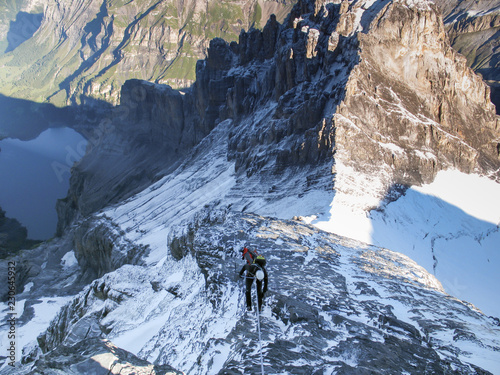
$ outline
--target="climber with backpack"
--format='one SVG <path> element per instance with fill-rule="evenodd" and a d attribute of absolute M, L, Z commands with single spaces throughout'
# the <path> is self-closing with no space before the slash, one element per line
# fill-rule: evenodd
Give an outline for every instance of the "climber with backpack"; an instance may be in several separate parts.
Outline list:
<path fill-rule="evenodd" d="M 268 274 L 265 267 L 266 263 L 265 256 L 259 255 L 256 251 L 252 251 L 245 247 L 242 251 L 242 258 L 246 260 L 247 262 L 242 268 L 239 273 L 239 276 L 246 279 L 246 304 L 248 312 L 252 310 L 251 295 L 251 289 L 255 278 L 256 280 L 257 290 L 258 308 L 261 312 L 264 295 L 267 291 L 268 287 Z M 246 270 L 246 277 L 242 275 Z"/>

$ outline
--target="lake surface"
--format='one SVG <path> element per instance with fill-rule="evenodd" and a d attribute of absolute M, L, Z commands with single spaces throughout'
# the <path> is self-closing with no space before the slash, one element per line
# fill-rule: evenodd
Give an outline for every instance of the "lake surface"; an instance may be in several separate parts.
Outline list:
<path fill-rule="evenodd" d="M 87 143 L 84 137 L 72 129 L 67 128 L 50 128 L 42 133 L 35 139 L 28 141 L 22 141 L 15 139 L 5 139 L 0 142 L 0 205 L 6 212 L 6 216 L 17 220 L 28 229 L 28 238 L 33 239 L 45 240 L 54 236 L 57 224 L 56 201 L 67 196 L 69 185 L 70 169 L 74 163 L 83 157 Z"/>

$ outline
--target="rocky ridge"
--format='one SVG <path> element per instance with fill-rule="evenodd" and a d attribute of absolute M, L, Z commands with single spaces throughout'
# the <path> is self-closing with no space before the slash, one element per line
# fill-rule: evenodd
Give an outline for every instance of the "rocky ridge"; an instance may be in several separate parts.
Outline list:
<path fill-rule="evenodd" d="M 327 233 L 300 222 L 208 209 L 169 235 L 170 256 L 153 266 L 127 265 L 96 280 L 64 307 L 44 334 L 37 338 L 43 354 L 37 361 L 11 373 L 23 374 L 29 371 L 50 371 L 61 352 L 76 356 L 89 342 L 98 343 L 105 338 L 122 349 L 114 351 L 116 357 L 126 350 L 158 366 L 168 364 L 187 373 L 259 373 L 259 361 L 258 344 L 255 315 L 245 313 L 242 285 L 235 277 L 241 263 L 238 248 L 242 244 L 250 244 L 266 254 L 271 282 L 261 320 L 265 372 L 355 374 L 379 371 L 386 373 L 423 373 L 490 374 L 500 349 L 496 324 L 470 306 L 445 294 L 437 280 L 405 256 Z M 58 361 L 64 371 L 77 365 Z M 78 361 L 80 369 L 88 369 L 89 362 Z"/>

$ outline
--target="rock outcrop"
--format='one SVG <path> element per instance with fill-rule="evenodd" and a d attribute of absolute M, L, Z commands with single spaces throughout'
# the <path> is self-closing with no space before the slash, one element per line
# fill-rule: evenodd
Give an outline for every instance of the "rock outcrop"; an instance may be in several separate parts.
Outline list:
<path fill-rule="evenodd" d="M 82 281 L 87 283 L 102 276 L 107 273 L 115 270 L 125 264 L 135 264 L 140 263 L 140 259 L 147 253 L 147 249 L 143 246 L 138 245 L 125 240 L 122 233 L 110 223 L 99 221 L 98 223 L 88 220 L 78 224 L 73 237 L 74 245 L 74 253 L 79 265 L 84 272 L 82 276 Z"/>
<path fill-rule="evenodd" d="M 82 374 L 105 375 L 172 375 L 183 374 L 167 365 L 154 365 L 118 347 L 108 340 L 104 339 L 93 338 L 91 339 L 83 340 L 72 346 L 60 346 L 55 350 L 40 358 L 35 363 L 36 373 L 41 374 L 53 374 L 78 375 Z M 9 372 L 17 375 L 33 373 L 28 369 L 21 369 L 23 370 Z"/>
<path fill-rule="evenodd" d="M 493 1 L 483 1 L 479 2 L 469 1 L 445 1 L 437 0 L 436 3 L 443 12 L 444 20 L 450 40 L 451 46 L 467 58 L 467 65 L 482 76 L 491 88 L 491 96 L 492 102 L 497 106 L 497 113 L 500 113 L 500 78 L 498 60 L 499 60 L 498 49 L 499 43 L 498 32 L 500 29 L 500 8 L 497 2 Z"/>

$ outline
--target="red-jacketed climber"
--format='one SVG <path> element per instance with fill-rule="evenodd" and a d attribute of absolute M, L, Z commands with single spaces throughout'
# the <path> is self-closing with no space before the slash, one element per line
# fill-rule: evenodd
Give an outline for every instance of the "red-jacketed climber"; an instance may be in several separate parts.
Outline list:
<path fill-rule="evenodd" d="M 265 257 L 254 251 L 252 251 L 245 247 L 242 251 L 242 259 L 245 259 L 247 262 L 242 268 L 239 273 L 239 277 L 244 277 L 243 274 L 246 270 L 246 304 L 248 312 L 252 310 L 251 291 L 254 279 L 256 279 L 258 306 L 260 312 L 262 309 L 264 295 L 267 291 L 268 287 L 268 274 L 265 267 L 266 263 Z"/>

